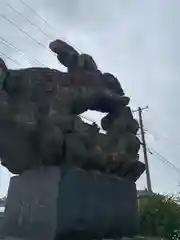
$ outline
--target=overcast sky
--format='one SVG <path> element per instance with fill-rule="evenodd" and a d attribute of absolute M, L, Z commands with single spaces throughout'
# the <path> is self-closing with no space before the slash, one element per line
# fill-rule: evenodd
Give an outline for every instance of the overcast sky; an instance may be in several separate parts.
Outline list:
<path fill-rule="evenodd" d="M 66 40 L 78 49 L 93 56 L 99 67 L 103 71 L 112 73 L 117 76 L 123 87 L 127 95 L 131 97 L 131 105 L 133 109 L 139 107 L 149 106 L 148 110 L 144 111 L 144 124 L 147 131 L 146 135 L 148 147 L 158 152 L 178 167 L 180 168 L 180 129 L 179 125 L 180 119 L 180 114 L 178 103 L 180 100 L 180 83 L 179 79 L 180 73 L 180 30 L 179 26 L 180 22 L 180 0 L 174 0 L 56 0 L 23 0 L 50 24 L 49 25 L 43 21 L 28 8 L 23 5 L 19 0 L 9 1 L 11 7 L 7 5 L 8 1 L 1 2 L 0 17 L 0 56 L 3 54 L 13 59 L 13 61 L 2 55 L 10 68 L 15 68 L 41 65 L 34 61 L 34 59 L 47 66 L 60 69 L 64 69 L 58 63 L 54 55 L 48 51 L 48 43 L 52 40 L 59 38 Z M 152 186 L 154 191 L 170 193 L 180 192 L 180 174 L 175 171 L 163 163 L 153 155 L 149 155 L 150 170 L 152 181 Z M 0 196 L 6 194 L 10 175 L 4 168 L 1 169 Z M 12 48 L 2 45 L 2 38 L 8 40 L 26 54 L 26 56 Z M 138 182 L 138 188 L 142 188 L 147 187 L 144 174 Z M 89 117 L 99 122 L 101 115 L 88 112 Z M 12 7 L 22 14 L 32 22 L 34 26 L 13 10 Z M 142 154 L 140 159 L 143 160 Z"/>

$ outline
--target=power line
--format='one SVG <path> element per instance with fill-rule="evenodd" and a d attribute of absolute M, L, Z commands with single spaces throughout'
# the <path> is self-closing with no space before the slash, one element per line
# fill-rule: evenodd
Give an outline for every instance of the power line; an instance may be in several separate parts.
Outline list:
<path fill-rule="evenodd" d="M 53 37 L 49 35 L 44 31 L 36 25 L 29 19 L 20 12 L 13 7 L 13 6 L 8 3 L 7 2 L 7 6 L 10 8 L 16 13 L 23 18 L 33 26 L 37 29 L 43 34 L 47 37 L 50 38 L 51 38 Z"/>
<path fill-rule="evenodd" d="M 167 137 L 163 137 L 163 139 L 161 136 L 161 138 L 155 134 L 148 130 L 146 131 L 155 138 L 155 140 L 159 142 L 160 140 L 164 140 L 166 143 L 170 143 L 171 142 L 172 144 L 172 140 Z M 176 145 L 176 147 L 180 147 L 180 144 L 177 142 L 173 142 L 174 145 Z"/>
<path fill-rule="evenodd" d="M 172 143 L 172 140 L 166 136 L 161 137 L 161 138 L 156 134 L 150 130 L 151 131 L 148 130 L 147 132 L 151 135 L 157 140 L 159 140 L 157 141 L 163 140 L 167 142 L 171 141 Z M 180 146 L 180 144 L 176 142 L 173 142 L 173 144 L 177 144 L 175 145 Z"/>
<path fill-rule="evenodd" d="M 52 51 L 39 41 L 35 38 L 29 34 L 29 33 L 24 30 L 11 20 L 5 15 L 1 13 L 0 12 L 0 17 L 2 18 L 8 22 L 16 28 L 27 36 L 32 40 L 42 47 L 43 48 L 49 52 L 54 55 L 56 55 L 56 54 L 52 52 Z M 10 5 L 7 5 L 12 7 L 10 8 L 15 10 L 13 11 L 15 11 L 23 17 L 29 22 L 31 22 L 31 26 L 32 25 L 38 29 L 44 34 L 49 37 L 51 36 L 48 35 L 38 27 L 31 21 L 27 18 L 22 15 L 24 14 L 22 14 L 16 10 Z M 48 22 L 44 19 L 44 20 L 46 23 Z M 69 45 L 73 46 L 72 44 Z M 66 42 L 68 42 L 67 39 Z M 37 15 L 39 16 L 38 13 Z M 79 49 L 78 51 L 80 52 Z M 77 47 L 76 48 L 77 50 Z"/>
<path fill-rule="evenodd" d="M 172 169 L 176 171 L 178 173 L 180 173 L 180 168 L 179 168 L 175 165 L 169 161 L 159 153 L 151 148 L 152 149 L 147 148 L 147 151 L 151 154 L 155 156 L 157 158 L 162 162 Z M 139 110 L 135 110 L 135 111 L 132 112 L 134 113 L 138 111 Z M 145 130 L 148 132 L 151 134 L 149 131 L 150 130 Z M 159 140 L 159 138 L 155 136 L 158 140 Z M 143 109 L 149 108 L 147 107 Z M 167 137 L 166 140 L 168 140 Z"/>
<path fill-rule="evenodd" d="M 169 161 L 164 157 L 160 154 L 158 152 L 154 151 L 154 152 L 160 159 L 161 157 L 161 161 L 162 160 L 167 164 L 173 169 L 177 172 L 180 173 L 180 168 L 179 168 L 175 165 Z"/>
<path fill-rule="evenodd" d="M 40 42 L 38 41 L 28 33 L 25 31 L 12 21 L 5 15 L 0 13 L 0 17 L 6 20 L 7 21 L 15 27 L 20 31 L 26 35 L 35 42 L 43 48 L 52 54 L 54 54 L 49 50 L 51 49 L 49 49 Z"/>
<path fill-rule="evenodd" d="M 179 168 L 175 165 L 169 161 L 159 153 L 151 148 L 152 149 L 148 149 L 148 152 L 153 155 L 157 158 L 162 162 L 172 169 L 176 171 L 178 173 L 180 173 L 180 168 Z"/>
<path fill-rule="evenodd" d="M 82 118 L 93 123 L 96 121 L 85 116 L 81 115 Z"/>
<path fill-rule="evenodd" d="M 0 16 L 4 19 L 10 23 L 15 27 L 17 28 L 26 35 L 41 46 L 42 47 L 49 51 L 50 51 L 49 49 L 40 42 L 38 41 L 25 31 L 18 26 L 18 25 L 11 21 L 8 17 L 3 14 L 0 13 Z M 51 36 L 47 34 L 41 29 L 37 26 L 30 20 L 21 13 L 14 8 L 13 6 L 8 3 L 7 2 L 7 6 L 10 8 L 19 15 L 25 19 L 32 25 L 35 27 L 41 32 L 48 37 L 52 37 Z M 51 25 L 42 17 L 32 8 L 21 0 L 19 0 L 21 3 L 32 11 L 33 11 L 35 15 L 36 15 L 42 20 L 50 27 L 54 29 L 56 29 Z M 0 37 L 4 42 L 1 41 L 1 43 L 7 46 L 9 45 L 25 56 L 28 61 L 30 59 L 18 48 L 11 43 L 1 37 Z M 92 122 L 92 123 L 95 122 L 95 121 L 89 118 L 82 116 L 85 120 Z M 11 58 L 7 56 L 5 56 L 17 64 L 22 66 L 21 64 Z M 40 62 L 39 61 L 34 59 L 33 61 L 37 63 L 46 66 Z"/>
<path fill-rule="evenodd" d="M 19 62 L 8 56 L 4 53 L 2 52 L 0 52 L 1 55 L 7 58 L 16 64 L 22 67 L 23 67 L 23 65 L 19 63 Z"/>
<path fill-rule="evenodd" d="M 33 58 L 29 58 L 21 49 L 17 47 L 12 43 L 9 41 L 5 39 L 0 36 L 0 43 L 10 48 L 12 48 L 17 52 L 19 52 L 22 56 L 23 54 L 23 56 L 26 60 L 36 63 L 34 64 L 39 64 L 43 66 L 44 67 L 46 67 L 44 64 L 37 60 Z"/>
<path fill-rule="evenodd" d="M 50 25 L 49 23 L 46 19 L 41 16 L 31 7 L 26 3 L 21 0 L 19 0 L 23 5 L 31 11 L 45 23 L 52 29 L 52 28 L 55 29 L 52 25 L 51 27 L 51 23 Z"/>
<path fill-rule="evenodd" d="M 132 113 L 135 113 L 140 111 L 138 110 L 139 108 L 135 110 L 132 110 Z M 148 106 L 141 108 L 141 110 L 145 110 L 149 108 Z"/>
<path fill-rule="evenodd" d="M 57 29 L 51 24 L 43 17 L 36 12 L 35 10 L 22 0 L 19 0 L 19 2 L 20 2 L 27 8 L 32 12 L 40 19 L 46 24 L 48 25 L 51 30 L 52 28 L 55 32 L 59 32 L 59 30 Z M 76 47 L 72 45 L 74 44 L 71 44 L 65 37 L 64 40 L 73 47 L 79 51 L 79 53 L 81 53 L 83 52 Z"/>
<path fill-rule="evenodd" d="M 82 117 L 83 119 L 88 121 L 92 123 L 96 123 L 96 121 L 92 119 L 82 115 L 80 115 L 81 119 Z M 103 130 L 102 127 L 101 130 Z"/>
<path fill-rule="evenodd" d="M 96 121 L 92 119 L 82 115 L 80 115 L 81 118 L 92 123 L 96 123 Z M 106 132 L 102 127 L 98 125 L 100 132 L 104 134 Z"/>
<path fill-rule="evenodd" d="M 18 62 L 4 53 L 0 52 L 0 54 L 9 59 L 18 65 L 23 67 L 23 65 Z M 96 121 L 92 119 L 85 116 L 81 115 L 81 119 L 82 118 L 92 123 L 95 123 Z M 8 46 L 8 43 L 10 46 L 10 43 L 7 42 L 7 44 L 1 41 L 2 38 L 3 41 L 7 41 L 1 37 L 0 38 L 0 42 L 5 45 Z M 12 44 L 12 48 L 14 46 L 14 48 L 17 48 L 17 51 L 18 50 L 23 54 L 25 53 L 21 52 L 22 51 L 15 46 L 13 45 Z M 104 131 L 102 128 L 100 129 L 103 131 Z M 27 58 L 28 60 L 28 57 Z"/>

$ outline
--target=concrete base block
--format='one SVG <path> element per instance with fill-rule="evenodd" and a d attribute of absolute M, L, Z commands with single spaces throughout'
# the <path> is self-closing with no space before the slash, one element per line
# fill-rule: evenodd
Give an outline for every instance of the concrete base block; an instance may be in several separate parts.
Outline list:
<path fill-rule="evenodd" d="M 137 227 L 137 196 L 135 184 L 129 181 L 104 174 L 88 172 L 73 168 L 67 169 L 61 169 L 57 167 L 49 167 L 26 171 L 22 175 L 13 177 L 11 179 L 8 193 L 7 204 L 4 223 L 0 232 L 1 236 L 19 238 L 29 240 L 33 240 L 74 239 L 84 239 L 112 237 L 131 236 L 136 233 Z"/>

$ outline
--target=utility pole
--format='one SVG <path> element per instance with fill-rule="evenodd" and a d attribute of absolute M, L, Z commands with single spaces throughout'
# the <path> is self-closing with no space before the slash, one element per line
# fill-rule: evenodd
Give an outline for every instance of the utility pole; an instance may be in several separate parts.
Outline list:
<path fill-rule="evenodd" d="M 143 151 L 144 155 L 144 159 L 146 170 L 147 187 L 147 188 L 149 192 L 152 192 L 151 182 L 150 175 L 148 160 L 147 151 L 145 137 L 143 123 L 142 115 L 142 111 L 148 108 L 149 107 L 141 108 L 139 107 L 137 111 L 138 111 L 139 115 L 139 121 L 141 134 L 142 142 Z"/>

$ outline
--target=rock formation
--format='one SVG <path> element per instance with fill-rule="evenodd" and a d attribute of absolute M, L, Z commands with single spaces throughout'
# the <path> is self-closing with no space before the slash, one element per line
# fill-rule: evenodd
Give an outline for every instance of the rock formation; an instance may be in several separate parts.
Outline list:
<path fill-rule="evenodd" d="M 57 70 L 48 68 L 30 68 L 14 70 L 8 68 L 3 60 L 0 58 L 0 81 L 1 85 L 0 98 L 0 156 L 2 160 L 2 164 L 9 169 L 12 173 L 21 174 L 23 171 L 45 165 L 49 166 L 53 165 L 62 166 L 60 165 L 75 166 L 88 171 L 92 170 L 96 170 L 130 179 L 132 181 L 136 181 L 145 169 L 144 164 L 138 161 L 138 153 L 140 146 L 140 142 L 136 135 L 138 128 L 138 123 L 133 118 L 130 108 L 128 107 L 129 99 L 125 94 L 118 80 L 111 73 L 101 73 L 92 57 L 86 54 L 80 54 L 74 49 L 66 43 L 60 40 L 57 40 L 49 44 L 50 49 L 57 54 L 57 58 L 63 65 L 67 67 L 67 72 L 61 72 Z M 107 114 L 101 121 L 102 127 L 106 132 L 105 134 L 101 133 L 98 127 L 95 123 L 91 125 L 83 122 L 79 115 L 87 110 L 96 110 Z"/>

